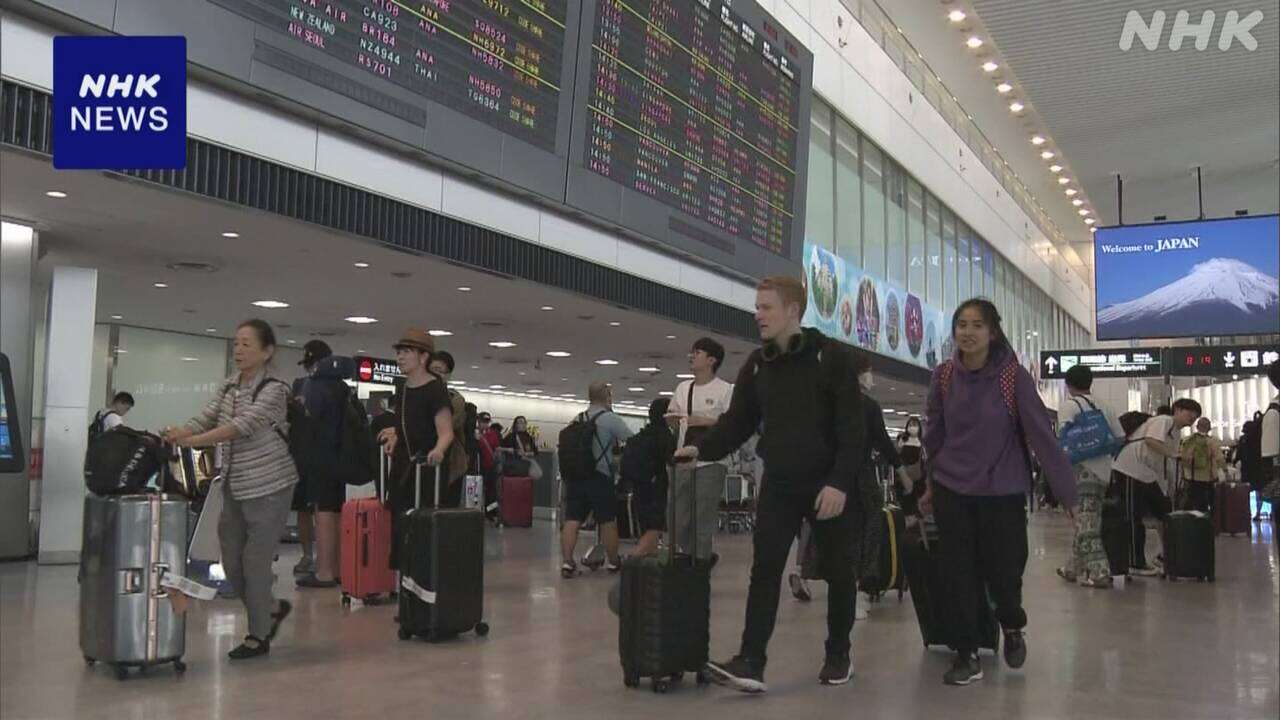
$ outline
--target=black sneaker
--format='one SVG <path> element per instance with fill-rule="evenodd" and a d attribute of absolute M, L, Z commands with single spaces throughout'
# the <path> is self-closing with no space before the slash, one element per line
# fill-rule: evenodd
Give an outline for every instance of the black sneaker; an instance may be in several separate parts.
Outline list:
<path fill-rule="evenodd" d="M 798 573 L 791 573 L 788 578 L 790 589 L 794 597 L 801 602 L 809 602 L 812 598 L 811 592 L 805 580 Z"/>
<path fill-rule="evenodd" d="M 1025 664 L 1027 653 L 1025 635 L 1022 630 L 1004 630 L 1003 635 L 1004 655 L 1007 665 L 1011 668 L 1016 669 L 1020 668 Z"/>
<path fill-rule="evenodd" d="M 819 683 L 825 685 L 842 685 L 848 683 L 852 677 L 851 660 L 847 653 L 838 655 L 828 654 L 825 659 L 824 663 L 819 675 Z"/>
<path fill-rule="evenodd" d="M 974 654 L 960 653 L 953 662 L 951 669 L 944 676 L 944 684 L 958 686 L 964 686 L 983 678 L 983 674 L 979 660 Z"/>
<path fill-rule="evenodd" d="M 742 655 L 738 655 L 728 662 L 719 662 L 709 661 L 705 667 L 707 676 L 714 683 L 737 690 L 741 692 L 754 694 L 766 692 L 767 688 L 763 679 L 763 668 L 750 661 Z"/>

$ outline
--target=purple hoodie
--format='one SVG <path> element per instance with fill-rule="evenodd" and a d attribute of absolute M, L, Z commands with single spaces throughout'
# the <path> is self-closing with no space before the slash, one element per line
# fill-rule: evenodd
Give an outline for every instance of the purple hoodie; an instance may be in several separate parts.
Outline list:
<path fill-rule="evenodd" d="M 1016 363 L 1016 358 L 1006 348 L 994 349 L 986 365 L 976 372 L 966 370 L 956 353 L 950 387 L 944 407 L 936 368 L 930 386 L 923 443 L 929 458 L 933 480 L 960 494 L 986 496 L 1009 495 L 1027 492 L 1030 485 L 1030 471 L 1025 453 L 1018 446 L 1019 438 L 999 387 L 1000 369 L 1007 363 Z M 1073 469 L 1052 431 L 1049 416 L 1030 375 L 1023 367 L 1017 366 L 1014 394 L 1024 435 L 1031 450 L 1039 461 L 1057 498 L 1065 508 L 1074 508 L 1078 499 Z"/>

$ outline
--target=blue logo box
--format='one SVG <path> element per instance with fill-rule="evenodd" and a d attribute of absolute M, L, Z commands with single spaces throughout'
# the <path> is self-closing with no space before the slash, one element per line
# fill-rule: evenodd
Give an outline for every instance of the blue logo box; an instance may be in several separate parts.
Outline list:
<path fill-rule="evenodd" d="M 186 38 L 179 36 L 128 37 L 59 36 L 54 39 L 54 112 L 53 163 L 56 169 L 182 169 L 186 163 Z"/>

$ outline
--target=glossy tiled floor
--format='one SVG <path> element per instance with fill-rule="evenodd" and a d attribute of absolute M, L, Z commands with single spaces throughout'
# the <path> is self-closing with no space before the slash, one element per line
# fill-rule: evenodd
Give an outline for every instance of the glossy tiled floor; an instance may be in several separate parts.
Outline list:
<path fill-rule="evenodd" d="M 622 688 L 616 649 L 616 621 L 604 605 L 610 580 L 601 574 L 565 582 L 558 579 L 550 525 L 490 532 L 486 614 L 494 630 L 486 640 L 469 637 L 441 646 L 396 641 L 391 606 L 342 610 L 335 592 L 299 591 L 284 581 L 295 557 L 281 557 L 279 590 L 298 605 L 268 658 L 232 665 L 223 657 L 243 633 L 238 603 L 219 601 L 195 609 L 188 622 L 188 674 L 179 680 L 167 668 L 120 684 L 105 668 L 87 669 L 78 651 L 75 568 L 0 564 L 0 718 L 23 718 L 184 718 L 528 718 L 558 716 L 565 719 L 695 717 L 701 720 L 794 717 L 853 718 L 1161 718 L 1276 718 L 1280 713 L 1280 599 L 1276 553 L 1269 527 L 1249 538 L 1218 538 L 1218 582 L 1211 584 L 1135 580 L 1122 590 L 1092 591 L 1066 586 L 1052 573 L 1069 538 L 1065 518 L 1040 512 L 1031 524 L 1032 556 L 1026 579 L 1030 659 L 1023 671 L 1010 671 L 985 657 L 986 679 L 973 687 L 949 688 L 939 683 L 949 656 L 923 651 L 909 598 L 884 600 L 854 632 L 855 680 L 850 686 L 829 689 L 815 684 L 824 627 L 822 593 L 811 606 L 785 599 L 771 652 L 770 694 L 759 698 L 688 686 L 665 696 Z M 713 579 L 713 655 L 733 650 L 741 626 L 749 551 L 747 536 L 721 537 L 717 545 L 724 558 Z"/>

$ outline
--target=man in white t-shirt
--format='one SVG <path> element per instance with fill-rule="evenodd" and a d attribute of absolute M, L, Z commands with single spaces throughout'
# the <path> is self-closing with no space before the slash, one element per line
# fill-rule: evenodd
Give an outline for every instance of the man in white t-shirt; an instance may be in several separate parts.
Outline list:
<path fill-rule="evenodd" d="M 1263 416 L 1260 442 L 1263 471 L 1269 481 L 1280 480 L 1280 394 L 1273 397 Z M 1280 360 L 1276 360 L 1268 368 L 1268 376 L 1273 388 L 1280 391 Z M 1272 504 L 1271 515 L 1274 522 L 1276 518 L 1275 501 L 1271 499 Z M 1258 498 L 1258 512 L 1254 519 L 1259 519 L 1263 498 Z"/>
<path fill-rule="evenodd" d="M 127 392 L 118 392 L 108 406 L 96 414 L 90 434 L 91 436 L 117 428 L 124 424 L 124 417 L 134 407 L 135 403 L 133 396 Z"/>
<path fill-rule="evenodd" d="M 694 377 L 679 384 L 674 391 L 667 414 L 668 421 L 677 435 L 677 449 L 692 445 L 715 425 L 720 416 L 729 409 L 734 385 L 716 376 L 725 358 L 725 348 L 713 338 L 703 337 L 694 342 L 689 355 L 689 366 Z M 697 501 L 698 555 L 709 555 L 716 524 L 716 517 L 728 470 L 727 461 L 713 463 L 697 462 L 696 472 L 698 492 Z M 677 468 L 673 478 L 676 507 L 670 510 L 675 513 L 675 527 L 670 529 L 669 541 L 679 549 L 691 541 L 682 529 L 689 527 L 693 501 L 692 494 L 680 480 L 688 471 Z"/>
<path fill-rule="evenodd" d="M 1112 464 L 1112 469 L 1127 479 L 1132 510 L 1133 544 L 1133 575 L 1154 576 L 1158 571 L 1147 563 L 1145 553 L 1146 530 L 1142 518 L 1150 516 L 1163 521 L 1171 510 L 1171 502 L 1162 489 L 1160 484 L 1166 475 L 1166 461 L 1175 461 L 1179 456 L 1182 429 L 1190 426 L 1202 413 L 1201 406 L 1194 400 L 1183 398 L 1174 402 L 1171 415 L 1158 415 L 1149 419 L 1126 439 L 1126 444 Z"/>

